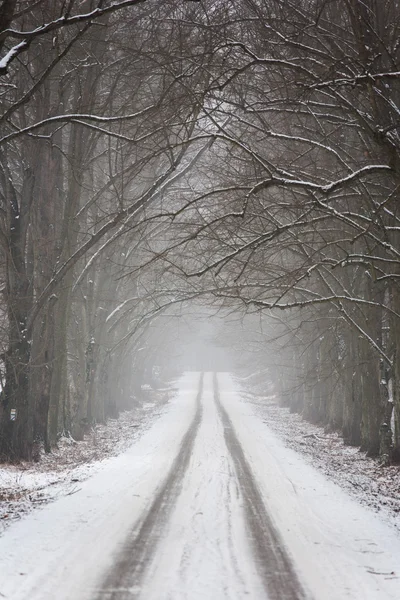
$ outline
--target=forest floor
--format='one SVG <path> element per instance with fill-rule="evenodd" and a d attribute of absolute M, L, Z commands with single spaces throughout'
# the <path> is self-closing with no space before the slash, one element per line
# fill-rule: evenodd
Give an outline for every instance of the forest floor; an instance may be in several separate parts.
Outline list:
<path fill-rule="evenodd" d="M 154 420 L 174 393 L 173 387 L 161 389 L 157 391 L 145 388 L 141 399 L 135 403 L 135 407 L 131 410 L 122 412 L 118 419 L 109 419 L 106 423 L 93 426 L 82 441 L 77 442 L 71 436 L 64 436 L 60 438 L 57 449 L 49 454 L 42 451 L 38 462 L 30 463 L 23 462 L 17 465 L 8 465 L 0 464 L 0 536 L 13 521 L 19 519 L 37 507 L 42 506 L 60 497 L 74 494 L 79 490 L 80 484 L 100 469 L 104 461 L 123 452 L 150 427 Z"/>
<path fill-rule="evenodd" d="M 301 454 L 309 464 L 323 472 L 326 476 L 348 492 L 362 504 L 369 507 L 400 530 L 400 465 L 395 465 L 383 468 L 378 459 L 369 458 L 356 447 L 346 446 L 338 432 L 326 432 L 323 427 L 306 422 L 299 414 L 291 413 L 289 409 L 279 405 L 274 395 L 269 396 L 257 395 L 253 391 L 247 395 L 247 400 L 254 406 L 256 414 L 276 433 L 286 446 Z"/>

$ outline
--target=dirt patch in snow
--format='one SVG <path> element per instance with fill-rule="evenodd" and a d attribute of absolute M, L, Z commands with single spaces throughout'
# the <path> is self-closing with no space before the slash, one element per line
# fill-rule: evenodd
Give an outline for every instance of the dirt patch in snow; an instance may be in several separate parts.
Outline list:
<path fill-rule="evenodd" d="M 287 446 L 303 455 L 307 461 L 320 470 L 328 477 L 345 489 L 362 504 L 371 508 L 395 526 L 400 530 L 400 466 L 382 467 L 377 460 L 368 457 L 357 448 L 344 445 L 343 440 L 337 432 L 326 433 L 323 428 L 306 422 L 299 414 L 291 413 L 289 409 L 279 406 L 273 396 L 260 397 L 249 393 L 248 400 L 255 406 L 256 412 L 271 429 L 284 441 Z"/>
<path fill-rule="evenodd" d="M 65 436 L 60 439 L 57 449 L 50 454 L 42 453 L 38 463 L 22 463 L 18 465 L 0 465 L 0 536 L 8 525 L 37 507 L 45 504 L 61 496 L 73 494 L 79 490 L 79 484 L 99 469 L 102 461 L 123 452 L 148 429 L 154 420 L 162 411 L 175 392 L 173 386 L 157 391 L 146 389 L 141 400 L 137 402 L 132 410 L 121 413 L 118 419 L 111 419 L 105 424 L 93 426 L 83 441 L 78 442 Z"/>

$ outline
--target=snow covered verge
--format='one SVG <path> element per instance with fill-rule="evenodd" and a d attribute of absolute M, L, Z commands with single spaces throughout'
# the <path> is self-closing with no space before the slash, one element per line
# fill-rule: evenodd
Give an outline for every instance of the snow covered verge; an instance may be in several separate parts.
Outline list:
<path fill-rule="evenodd" d="M 62 496 L 39 511 L 34 511 L 18 522 L 14 522 L 0 538 L 0 597 L 15 600 L 87 600 L 97 596 L 99 580 L 106 572 L 124 543 L 127 535 L 150 505 L 160 484 L 170 470 L 189 425 L 194 418 L 199 380 L 199 374 L 186 374 L 177 383 L 179 390 L 159 416 L 125 452 L 102 461 L 98 470 L 89 478 L 81 483 L 76 493 Z"/>
<path fill-rule="evenodd" d="M 303 456 L 286 446 L 283 442 L 260 417 L 254 405 L 247 400 L 237 380 L 226 374 L 218 374 L 221 402 L 227 411 L 240 444 L 245 450 L 246 458 L 256 480 L 266 506 L 285 547 L 289 553 L 308 597 L 320 600 L 399 600 L 400 535 L 398 531 L 380 518 L 367 507 L 363 507 L 337 485 L 305 461 Z"/>
<path fill-rule="evenodd" d="M 304 420 L 299 414 L 291 413 L 289 409 L 279 405 L 274 395 L 264 396 L 247 392 L 246 398 L 253 407 L 254 411 L 284 442 L 286 446 L 303 455 L 307 462 L 321 471 L 329 478 L 339 485 L 354 497 L 362 504 L 371 508 L 382 517 L 400 530 L 400 465 L 382 467 L 378 460 L 367 457 L 365 453 L 361 452 L 355 447 L 346 446 L 338 432 L 325 432 L 323 427 L 311 424 Z M 249 391 L 247 382 L 238 381 Z"/>
<path fill-rule="evenodd" d="M 42 453 L 38 463 L 22 463 L 18 465 L 0 465 L 0 536 L 13 521 L 19 519 L 34 509 L 60 497 L 74 494 L 79 491 L 81 483 L 98 470 L 105 459 L 115 456 L 123 452 L 148 429 L 154 420 L 177 391 L 172 387 L 156 391 L 146 389 L 142 398 L 132 410 L 121 413 L 118 419 L 111 419 L 105 424 L 94 426 L 83 441 L 77 442 L 70 437 L 61 437 L 57 450 L 49 454 Z"/>

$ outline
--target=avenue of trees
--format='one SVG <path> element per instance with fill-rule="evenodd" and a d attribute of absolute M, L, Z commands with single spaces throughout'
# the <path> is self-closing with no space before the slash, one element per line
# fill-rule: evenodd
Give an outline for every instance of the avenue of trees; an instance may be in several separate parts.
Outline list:
<path fill-rule="evenodd" d="M 3 459 L 33 459 L 41 442 L 50 451 L 63 431 L 81 439 L 87 426 L 128 408 L 151 366 L 159 361 L 159 349 L 181 303 L 196 300 L 234 314 L 246 314 L 255 326 L 253 342 L 244 339 L 251 362 L 268 355 L 270 376 L 282 401 L 314 422 L 342 432 L 346 443 L 357 445 L 372 455 L 379 454 L 384 422 L 393 429 L 393 459 L 400 455 L 400 7 L 395 0 L 111 0 L 4 0 L 0 5 L 0 115 L 1 364 L 0 455 Z"/>

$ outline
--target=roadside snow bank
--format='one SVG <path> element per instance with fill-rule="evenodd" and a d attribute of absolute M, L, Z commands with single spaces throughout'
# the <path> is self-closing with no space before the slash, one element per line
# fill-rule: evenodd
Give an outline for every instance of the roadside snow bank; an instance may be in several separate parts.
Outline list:
<path fill-rule="evenodd" d="M 228 374 L 218 374 L 221 401 L 226 408 L 272 517 L 292 558 L 304 586 L 317 600 L 398 600 L 400 585 L 400 537 L 395 529 L 383 522 L 370 510 L 361 506 L 319 472 L 305 462 L 301 456 L 286 447 L 254 412 L 253 407 L 244 400 L 245 393 L 241 391 L 238 383 Z"/>
<path fill-rule="evenodd" d="M 334 481 L 364 505 L 371 508 L 390 523 L 396 526 L 400 533 L 400 469 L 398 464 L 387 467 L 381 466 L 378 459 L 368 457 L 356 447 L 345 445 L 343 439 L 338 432 L 326 432 L 323 427 L 308 422 L 296 413 L 291 413 L 289 409 L 278 405 L 274 396 L 268 397 L 260 397 L 251 393 L 245 395 L 254 408 L 255 413 L 260 416 L 288 447 L 302 454 L 308 463 L 322 471 L 325 475 Z"/>
<path fill-rule="evenodd" d="M 19 519 L 35 509 L 62 496 L 75 493 L 80 488 L 80 483 L 96 472 L 100 468 L 102 459 L 120 454 L 132 445 L 137 438 L 149 427 L 173 393 L 173 388 L 162 391 L 152 391 L 136 402 L 132 410 L 121 413 L 118 419 L 110 419 L 104 424 L 95 425 L 85 436 L 85 440 L 77 442 L 70 437 L 61 437 L 57 448 L 50 454 L 42 453 L 38 463 L 23 463 L 16 465 L 0 465 L 0 536 L 13 521 Z"/>
<path fill-rule="evenodd" d="M 79 485 L 75 493 L 65 496 L 11 525 L 0 539 L 0 596 L 12 600 L 84 600 L 92 596 L 98 579 L 102 577 L 110 564 L 113 556 L 123 544 L 126 533 L 140 517 L 153 497 L 159 484 L 163 481 L 177 453 L 182 439 L 195 413 L 195 400 L 198 388 L 199 374 L 190 373 L 179 379 L 177 396 L 170 402 L 168 409 L 140 439 L 124 454 L 103 461 L 95 475 Z"/>

